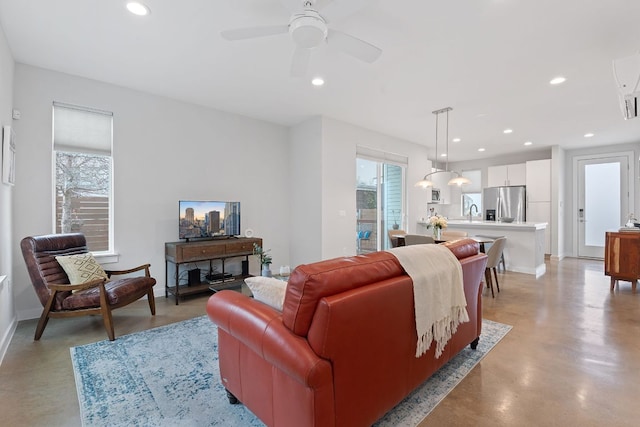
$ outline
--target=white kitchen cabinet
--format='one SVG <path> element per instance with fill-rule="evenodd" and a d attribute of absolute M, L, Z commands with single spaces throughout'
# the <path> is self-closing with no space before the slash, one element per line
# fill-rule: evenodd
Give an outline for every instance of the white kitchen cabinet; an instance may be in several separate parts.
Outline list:
<path fill-rule="evenodd" d="M 453 177 L 450 173 L 437 173 L 433 175 L 432 174 L 431 179 L 433 183 L 433 189 L 436 189 L 440 191 L 440 198 L 439 203 L 444 204 L 451 204 L 451 196 L 450 187 L 447 182 Z"/>
<path fill-rule="evenodd" d="M 526 219 L 526 223 L 536 223 L 545 222 L 548 224 L 545 230 L 545 254 L 551 254 L 551 202 L 530 202 L 527 204 Z"/>
<path fill-rule="evenodd" d="M 487 181 L 489 187 L 505 186 L 526 185 L 526 163 L 517 164 L 493 166 L 488 167 Z"/>
<path fill-rule="evenodd" d="M 488 167 L 487 174 L 487 181 L 488 187 L 504 186 L 508 179 L 507 176 L 507 165 L 501 165 L 499 166 L 492 166 Z"/>
<path fill-rule="evenodd" d="M 551 159 L 542 159 L 544 160 L 526 161 L 526 184 L 527 198 L 529 202 L 551 202 Z"/>

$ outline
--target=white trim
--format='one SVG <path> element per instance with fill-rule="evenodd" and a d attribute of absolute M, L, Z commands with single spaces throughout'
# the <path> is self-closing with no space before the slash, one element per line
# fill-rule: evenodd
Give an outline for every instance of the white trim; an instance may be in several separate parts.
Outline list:
<path fill-rule="evenodd" d="M 106 264 L 115 263 L 119 262 L 119 256 L 121 256 L 117 253 L 111 253 L 101 252 L 103 253 L 97 252 L 93 252 L 92 254 L 97 261 L 101 264 Z"/>
<path fill-rule="evenodd" d="M 17 321 L 15 315 L 10 325 L 5 334 L 0 342 L 0 366 L 8 349 L 14 334 L 17 327 Z"/>

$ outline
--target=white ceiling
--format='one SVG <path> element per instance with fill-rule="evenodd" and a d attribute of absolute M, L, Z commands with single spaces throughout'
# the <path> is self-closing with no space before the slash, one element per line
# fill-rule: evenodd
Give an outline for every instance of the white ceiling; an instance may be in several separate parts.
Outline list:
<path fill-rule="evenodd" d="M 489 157 L 558 145 L 573 148 L 640 141 L 640 118 L 625 121 L 620 110 L 611 61 L 640 51 L 640 0 L 372 0 L 358 13 L 329 25 L 383 48 L 382 56 L 373 64 L 364 63 L 324 45 L 314 51 L 308 77 L 289 78 L 289 65 L 294 46 L 288 34 L 229 43 L 221 38 L 220 31 L 239 27 L 286 24 L 290 15 L 279 0 L 143 0 L 153 13 L 145 18 L 132 15 L 125 8 L 125 0 L 0 0 L 0 21 L 16 62 L 38 66 L 290 126 L 316 115 L 324 115 L 407 140 L 435 147 L 434 110 L 451 106 L 449 137 L 463 140 L 449 145 L 449 161 Z M 319 74 L 328 82 L 321 88 L 313 87 L 308 81 Z M 552 77 L 563 75 L 568 81 L 558 86 L 548 85 Z M 318 0 L 316 6 L 321 9 L 331 0 Z M 505 127 L 515 130 L 511 135 L 502 134 Z M 439 153 L 443 152 L 444 139 L 439 139 Z M 583 138 L 587 132 L 594 132 L 594 138 Z M 524 141 L 534 142 L 525 148 Z"/>

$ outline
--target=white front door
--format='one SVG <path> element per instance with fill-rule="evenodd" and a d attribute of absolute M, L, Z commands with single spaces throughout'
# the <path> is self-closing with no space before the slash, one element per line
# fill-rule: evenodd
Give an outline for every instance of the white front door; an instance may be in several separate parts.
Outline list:
<path fill-rule="evenodd" d="M 582 158 L 578 160 L 578 192 L 577 218 L 578 222 L 578 257 L 597 258 L 604 258 L 605 232 L 616 230 L 625 223 L 629 213 L 629 157 L 625 155 L 603 155 L 599 157 Z"/>

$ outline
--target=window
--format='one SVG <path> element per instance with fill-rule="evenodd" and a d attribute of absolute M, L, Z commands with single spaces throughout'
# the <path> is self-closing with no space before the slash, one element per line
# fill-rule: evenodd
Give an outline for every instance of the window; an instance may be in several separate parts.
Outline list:
<path fill-rule="evenodd" d="M 482 214 L 482 203 L 481 180 L 482 175 L 480 170 L 471 170 L 467 171 L 462 171 L 461 175 L 467 178 L 471 181 L 471 184 L 462 187 L 461 202 L 462 216 L 468 216 L 473 205 L 478 209 L 473 208 L 473 217 L 480 217 Z"/>
<path fill-rule="evenodd" d="M 92 109 L 53 102 L 53 158 L 55 174 L 54 187 L 55 200 L 54 227 L 55 233 L 81 232 L 85 234 L 89 251 L 100 253 L 113 253 L 112 198 L 112 113 Z"/>

